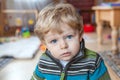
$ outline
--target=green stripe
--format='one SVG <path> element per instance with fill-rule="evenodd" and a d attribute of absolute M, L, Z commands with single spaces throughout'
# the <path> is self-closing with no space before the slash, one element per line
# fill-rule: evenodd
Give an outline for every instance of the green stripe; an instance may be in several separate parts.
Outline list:
<path fill-rule="evenodd" d="M 86 57 L 91 58 L 96 58 L 97 56 L 96 52 L 92 51 L 88 49 L 85 49 L 85 53 Z"/>
<path fill-rule="evenodd" d="M 45 79 L 38 77 L 34 72 L 33 75 L 31 79 L 32 80 L 45 80 Z"/>
<path fill-rule="evenodd" d="M 107 71 L 104 75 L 103 74 L 99 80 L 111 80 L 111 79 L 108 72 Z"/>
<path fill-rule="evenodd" d="M 63 71 L 61 74 L 61 76 L 60 80 L 64 80 L 65 74 Z"/>

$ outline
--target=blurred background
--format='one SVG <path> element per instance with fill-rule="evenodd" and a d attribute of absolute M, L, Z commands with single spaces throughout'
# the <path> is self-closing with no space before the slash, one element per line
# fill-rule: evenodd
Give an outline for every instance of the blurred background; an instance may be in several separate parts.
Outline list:
<path fill-rule="evenodd" d="M 84 29 L 84 34 L 83 36 L 86 42 L 85 46 L 88 48 L 97 52 L 103 57 L 107 66 L 112 79 L 113 80 L 120 80 L 120 50 L 119 52 L 120 46 L 120 28 L 119 30 L 120 24 L 120 0 L 0 0 L 0 80 L 30 80 L 30 79 L 41 54 L 46 50 L 45 46 L 41 44 L 41 43 L 34 33 L 34 28 L 39 12 L 47 5 L 52 2 L 66 2 L 72 4 L 76 9 L 79 14 L 83 17 Z"/>

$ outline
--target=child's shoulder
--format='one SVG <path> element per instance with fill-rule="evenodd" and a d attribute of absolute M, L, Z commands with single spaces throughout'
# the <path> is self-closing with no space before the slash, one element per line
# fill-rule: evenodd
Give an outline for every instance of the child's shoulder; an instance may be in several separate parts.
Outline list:
<path fill-rule="evenodd" d="M 45 51 L 44 53 L 42 53 L 41 57 L 40 55 L 40 60 L 44 60 L 51 61 L 50 57 L 48 57 L 48 56 Z"/>
<path fill-rule="evenodd" d="M 83 60 L 88 60 L 88 62 L 92 62 L 96 65 L 94 66 L 98 66 L 103 60 L 101 56 L 100 57 L 99 53 L 96 52 L 86 48 L 85 51 L 85 59 Z"/>
<path fill-rule="evenodd" d="M 90 67 L 92 67 L 92 70 L 90 70 L 91 73 L 94 72 L 95 69 L 98 68 L 103 60 L 101 56 L 96 52 L 89 49 L 85 48 L 85 56 L 82 60 L 82 62 L 89 63 L 87 65 Z"/>
<path fill-rule="evenodd" d="M 101 56 L 96 52 L 92 50 L 85 48 L 85 56 L 89 58 L 101 58 Z"/>

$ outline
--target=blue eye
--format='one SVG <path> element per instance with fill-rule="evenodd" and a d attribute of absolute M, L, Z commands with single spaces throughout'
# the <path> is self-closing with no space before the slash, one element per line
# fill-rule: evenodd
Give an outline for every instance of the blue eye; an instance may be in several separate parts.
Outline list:
<path fill-rule="evenodd" d="M 51 40 L 50 43 L 56 43 L 58 41 L 55 39 L 53 40 Z"/>
<path fill-rule="evenodd" d="M 70 39 L 74 36 L 70 35 L 69 35 L 65 38 Z"/>

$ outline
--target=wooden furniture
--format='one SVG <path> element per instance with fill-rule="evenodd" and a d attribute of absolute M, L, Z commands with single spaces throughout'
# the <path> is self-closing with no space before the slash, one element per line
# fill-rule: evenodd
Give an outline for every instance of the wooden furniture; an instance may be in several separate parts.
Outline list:
<path fill-rule="evenodd" d="M 120 6 L 116 7 L 112 7 L 108 6 L 104 7 L 106 6 L 102 7 L 104 6 L 95 6 L 91 9 L 95 10 L 96 20 L 97 28 L 98 42 L 100 44 L 102 44 L 103 41 L 102 36 L 103 27 L 101 23 L 103 22 L 101 21 L 108 21 L 110 23 L 112 30 L 111 34 L 112 38 L 112 49 L 113 53 L 117 54 L 119 50 L 118 43 L 118 29 L 120 25 Z"/>
<path fill-rule="evenodd" d="M 5 6 L 4 7 L 5 1 L 6 0 L 0 0 L 0 37 L 3 36 L 4 32 L 3 33 L 4 25 L 4 17 L 2 16 L 4 16 L 2 12 L 2 10 L 3 10 Z"/>
<path fill-rule="evenodd" d="M 10 14 L 34 14 L 35 15 L 35 19 L 37 19 L 38 15 L 38 11 L 36 10 L 5 10 L 5 9 L 0 12 L 3 14 L 3 17 L 6 17 L 4 15 Z M 9 26 L 8 26 L 4 23 L 2 27 L 3 27 L 2 31 L 2 35 L 5 36 L 11 36 L 15 35 L 15 32 L 17 28 L 22 28 L 16 25 L 12 26 L 13 27 Z M 4 20 L 5 20 L 6 19 L 4 19 Z M 16 26 L 17 26 L 17 27 L 16 28 Z"/>
<path fill-rule="evenodd" d="M 67 0 L 65 1 L 73 5 L 74 7 L 75 5 L 75 7 L 83 18 L 83 22 L 86 24 L 87 23 L 92 23 L 92 15 L 93 13 L 92 6 L 96 5 L 95 4 L 95 0 Z"/>
<path fill-rule="evenodd" d="M 103 2 L 114 2 L 119 0 L 103 0 Z"/>
<path fill-rule="evenodd" d="M 4 10 L 1 12 L 8 14 L 10 13 L 15 14 L 27 14 L 34 13 L 35 15 L 36 20 L 38 16 L 38 11 L 36 10 Z"/>

